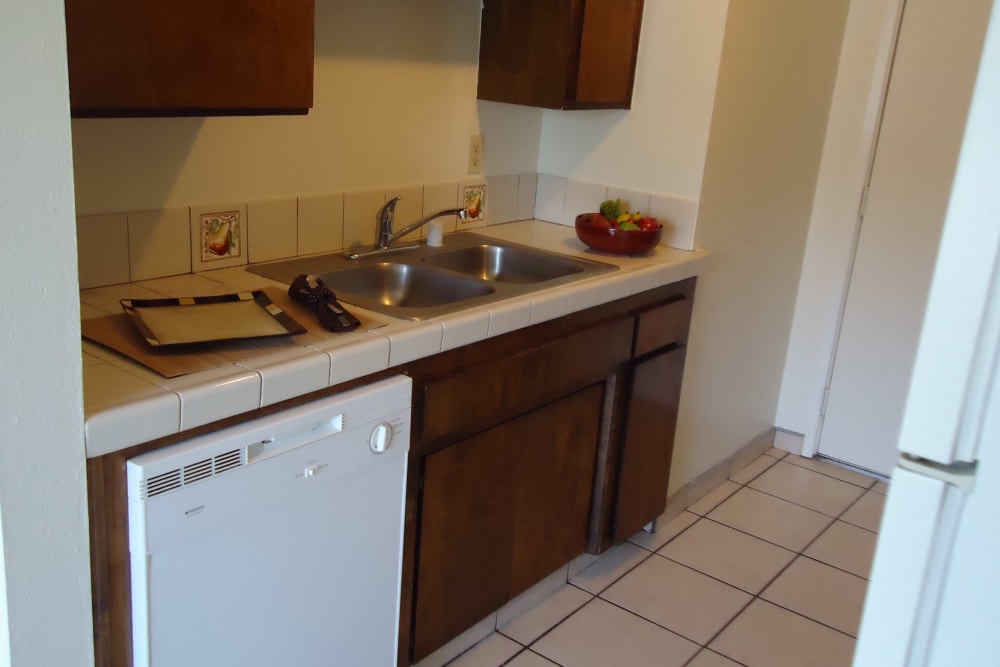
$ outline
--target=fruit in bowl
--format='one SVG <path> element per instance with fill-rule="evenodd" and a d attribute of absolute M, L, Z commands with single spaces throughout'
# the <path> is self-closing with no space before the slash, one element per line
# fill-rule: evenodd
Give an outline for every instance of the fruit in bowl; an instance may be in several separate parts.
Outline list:
<path fill-rule="evenodd" d="M 579 214 L 576 218 L 575 227 L 578 238 L 590 248 L 608 253 L 624 255 L 642 254 L 651 251 L 659 242 L 662 235 L 662 225 L 654 218 L 625 210 L 620 200 L 607 200 L 601 204 L 600 212 Z"/>

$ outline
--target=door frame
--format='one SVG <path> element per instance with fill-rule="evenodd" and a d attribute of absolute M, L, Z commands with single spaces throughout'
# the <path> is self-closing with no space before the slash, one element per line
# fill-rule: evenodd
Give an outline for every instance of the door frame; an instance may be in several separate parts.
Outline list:
<path fill-rule="evenodd" d="M 826 401 L 832 375 L 862 221 L 901 22 L 906 0 L 851 0 L 809 228 L 775 422 L 778 429 L 800 440 L 802 456 L 813 457 L 818 451 Z M 854 218 L 854 225 L 843 225 L 844 219 Z"/>

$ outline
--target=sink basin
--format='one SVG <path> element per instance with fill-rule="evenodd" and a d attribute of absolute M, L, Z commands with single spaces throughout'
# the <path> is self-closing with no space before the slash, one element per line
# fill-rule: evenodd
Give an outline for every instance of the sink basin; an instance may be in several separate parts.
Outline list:
<path fill-rule="evenodd" d="M 518 247 L 481 244 L 444 252 L 423 257 L 423 262 L 429 265 L 468 275 L 484 280 L 503 283 L 526 284 L 540 283 L 582 272 L 585 266 L 573 260 Z"/>
<path fill-rule="evenodd" d="M 353 260 L 345 258 L 342 253 L 307 256 L 250 266 L 247 271 L 290 285 L 298 274 L 318 275 L 348 308 L 354 305 L 395 317 L 412 320 L 425 320 L 461 310 L 558 286 L 616 270 L 615 266 L 579 257 L 572 257 L 467 232 L 446 236 L 446 247 L 434 247 L 423 244 L 416 249 Z"/>
<path fill-rule="evenodd" d="M 429 308 L 457 302 L 493 293 L 494 289 L 487 284 L 467 278 L 441 273 L 418 265 L 384 262 L 379 262 L 344 270 L 320 274 L 321 278 L 329 288 L 346 301 L 370 308 L 385 306 L 396 308 Z"/>

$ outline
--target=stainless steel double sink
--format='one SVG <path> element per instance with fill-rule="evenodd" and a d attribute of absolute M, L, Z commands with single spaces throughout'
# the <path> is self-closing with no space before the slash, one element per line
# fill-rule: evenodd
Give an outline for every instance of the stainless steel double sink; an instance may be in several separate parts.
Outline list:
<path fill-rule="evenodd" d="M 340 253 L 303 257 L 247 267 L 251 272 L 289 285 L 300 274 L 316 274 L 343 302 L 404 319 L 421 320 L 572 282 L 618 269 L 614 265 L 567 256 L 472 233 L 464 232 L 446 236 L 443 247 L 433 247 L 422 244 L 416 249 L 376 255 L 357 260 L 348 259 Z"/>

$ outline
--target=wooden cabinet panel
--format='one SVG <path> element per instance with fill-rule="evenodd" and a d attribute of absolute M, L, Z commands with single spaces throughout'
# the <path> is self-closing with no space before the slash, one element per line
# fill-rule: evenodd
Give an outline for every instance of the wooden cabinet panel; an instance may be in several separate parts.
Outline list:
<path fill-rule="evenodd" d="M 639 314 L 636 332 L 634 355 L 640 356 L 669 345 L 684 345 L 687 340 L 693 301 L 690 295 L 681 293 L 665 304 Z"/>
<path fill-rule="evenodd" d="M 416 601 L 413 631 L 413 661 L 419 660 L 576 556 L 586 548 L 594 465 L 603 393 L 602 385 L 596 385 L 425 457 L 418 552 Z"/>
<path fill-rule="evenodd" d="M 481 30 L 478 95 L 480 99 L 559 109 L 630 108 L 643 5 L 639 0 L 485 0 Z"/>
<path fill-rule="evenodd" d="M 585 5 L 577 70 L 576 88 L 572 98 L 577 106 L 621 106 L 628 109 L 631 102 L 643 5 L 642 0 L 615 0 L 611 2 L 588 0 Z"/>
<path fill-rule="evenodd" d="M 631 318 L 613 320 L 572 335 L 507 356 L 485 360 L 456 374 L 428 383 L 424 388 L 422 440 L 426 441 L 453 433 L 468 432 L 472 429 L 486 427 L 500 419 L 511 416 L 605 378 L 629 358 L 633 336 Z"/>
<path fill-rule="evenodd" d="M 229 113 L 303 113 L 312 106 L 313 72 L 314 0 L 143 0 L 65 0 L 71 109 L 76 116 L 155 115 L 207 115 Z"/>
<path fill-rule="evenodd" d="M 596 385 L 521 418 L 519 477 L 509 596 L 513 597 L 533 585 L 585 551 L 587 545 L 591 499 L 594 480 L 595 459 L 603 399 L 603 385 Z"/>
<path fill-rule="evenodd" d="M 515 424 L 496 428 L 426 458 L 422 499 L 413 643 L 415 660 L 423 657 L 506 602 L 510 567 L 510 551 L 514 536 L 517 450 L 514 446 L 517 428 Z"/>
<path fill-rule="evenodd" d="M 615 543 L 625 540 L 665 511 L 672 453 L 686 348 L 679 347 L 637 363 L 634 368 L 622 452 L 613 534 Z"/>

